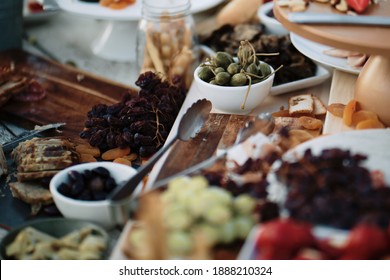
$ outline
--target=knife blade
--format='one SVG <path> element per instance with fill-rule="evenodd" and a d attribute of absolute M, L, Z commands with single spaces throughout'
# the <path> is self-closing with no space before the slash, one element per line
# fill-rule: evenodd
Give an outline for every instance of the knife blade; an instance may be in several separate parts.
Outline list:
<path fill-rule="evenodd" d="M 382 26 L 390 26 L 390 17 L 382 16 L 365 16 L 361 15 L 357 16 L 349 15 L 327 14 L 317 13 L 295 12 L 297 13 L 290 13 L 288 16 L 288 21 L 301 24 L 321 24 L 340 25 L 338 24 L 347 25 L 359 25 Z"/>
<path fill-rule="evenodd" d="M 41 126 L 36 126 L 34 130 L 30 130 L 23 133 L 19 135 L 10 141 L 2 145 L 4 153 L 7 153 L 13 150 L 19 143 L 32 137 L 42 132 L 53 129 L 57 129 L 60 127 L 65 125 L 67 123 L 52 123 L 54 124 L 49 124 Z"/>

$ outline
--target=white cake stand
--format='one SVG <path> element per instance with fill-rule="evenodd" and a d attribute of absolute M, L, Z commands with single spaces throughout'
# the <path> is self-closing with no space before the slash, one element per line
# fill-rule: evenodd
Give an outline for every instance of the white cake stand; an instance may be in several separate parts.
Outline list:
<path fill-rule="evenodd" d="M 136 58 L 136 37 L 138 22 L 141 17 L 142 0 L 137 0 L 133 5 L 121 10 L 112 10 L 101 6 L 97 3 L 84 2 L 77 0 L 56 0 L 60 8 L 68 12 L 97 19 L 106 20 L 106 25 L 99 36 L 92 42 L 91 49 L 94 54 L 105 59 L 124 62 L 134 62 Z M 192 0 L 191 12 L 195 13 L 207 10 L 223 2 L 225 0 Z"/>

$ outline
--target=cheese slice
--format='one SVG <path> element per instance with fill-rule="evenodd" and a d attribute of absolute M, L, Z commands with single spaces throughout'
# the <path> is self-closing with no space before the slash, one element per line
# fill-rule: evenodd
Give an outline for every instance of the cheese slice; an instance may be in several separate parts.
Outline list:
<path fill-rule="evenodd" d="M 312 114 L 314 110 L 314 100 L 312 95 L 310 94 L 303 94 L 295 96 L 294 96 L 289 99 L 289 113 L 291 116 L 295 116 L 301 114 Z"/>

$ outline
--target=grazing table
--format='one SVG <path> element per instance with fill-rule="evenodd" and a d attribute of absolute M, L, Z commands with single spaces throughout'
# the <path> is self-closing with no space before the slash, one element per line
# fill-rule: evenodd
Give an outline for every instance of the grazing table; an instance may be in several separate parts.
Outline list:
<path fill-rule="evenodd" d="M 22 129 L 30 129 L 36 124 L 40 125 L 52 122 L 68 122 L 63 131 L 63 135 L 76 136 L 82 130 L 88 109 L 97 103 L 102 102 L 109 104 L 119 100 L 122 93 L 135 88 L 135 84 L 138 74 L 136 66 L 130 62 L 116 62 L 105 60 L 94 55 L 90 48 L 90 43 L 104 26 L 104 22 L 62 12 L 54 17 L 44 21 L 26 25 L 25 30 L 29 37 L 33 37 L 36 41 L 56 58 L 56 62 L 48 59 L 44 52 L 25 41 L 23 49 L 0 53 L 0 66 L 7 65 L 14 60 L 17 67 L 22 67 L 24 73 L 37 79 L 43 84 L 49 87 L 49 94 L 46 99 L 35 103 L 29 103 L 23 104 L 10 102 L 0 109 L 0 120 L 15 125 L 15 130 Z M 167 176 L 209 157 L 226 137 L 230 137 L 227 132 L 233 128 L 236 133 L 238 127 L 250 117 L 226 115 L 214 110 L 209 129 L 212 133 L 206 135 L 213 145 L 206 145 L 198 140 L 195 152 L 193 148 L 196 143 L 191 141 L 190 145 L 192 152 L 184 164 L 177 165 L 172 164 L 178 154 L 168 154 L 158 162 L 149 177 L 150 185 L 158 176 L 162 169 L 165 173 L 159 177 Z M 269 96 L 252 114 L 277 111 L 282 106 L 286 107 L 291 96 L 303 93 L 312 93 L 321 99 L 325 103 L 338 101 L 333 94 L 329 99 L 329 93 L 337 83 L 344 86 L 346 91 L 353 92 L 353 85 L 357 76 L 335 71 L 332 86 L 329 80 L 317 86 L 276 96 Z M 12 227 L 16 226 L 33 217 L 29 217 L 30 207 L 12 197 L 3 177 L 0 182 L 1 192 L 0 202 L 6 199 L 7 203 L 0 203 L 0 224 Z M 196 88 L 192 84 L 178 117 L 178 120 L 191 104 L 199 98 Z M 331 120 L 328 116 L 329 124 L 325 123 L 325 133 L 332 133 L 346 129 L 340 126 L 341 122 L 337 119 Z M 216 10 L 195 15 L 195 21 L 199 23 Z M 169 169 L 162 168 L 166 162 L 170 165 Z M 112 235 L 115 239 L 120 232 L 116 231 Z M 178 121 L 173 126 L 173 132 L 177 129 Z"/>

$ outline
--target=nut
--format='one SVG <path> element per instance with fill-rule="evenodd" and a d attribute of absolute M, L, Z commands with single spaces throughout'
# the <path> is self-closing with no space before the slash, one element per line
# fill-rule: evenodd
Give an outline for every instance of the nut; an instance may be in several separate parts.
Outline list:
<path fill-rule="evenodd" d="M 340 0 L 340 3 L 335 6 L 336 9 L 341 12 L 345 12 L 344 13 L 348 11 L 348 5 L 346 1 L 344 0 Z"/>

